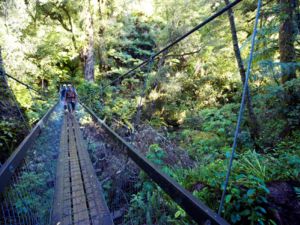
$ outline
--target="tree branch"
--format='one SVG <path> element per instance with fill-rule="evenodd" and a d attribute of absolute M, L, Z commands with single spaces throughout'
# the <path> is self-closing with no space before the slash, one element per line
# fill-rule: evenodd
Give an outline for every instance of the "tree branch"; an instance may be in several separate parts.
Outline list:
<path fill-rule="evenodd" d="M 40 5 L 42 11 L 45 15 L 45 17 L 49 17 L 48 16 L 53 20 L 54 20 L 58 21 L 65 30 L 69 32 L 72 32 L 72 26 L 70 29 L 65 23 L 62 15 L 57 12 L 53 11 L 50 10 L 45 7 L 45 5 Z M 54 4 L 50 3 L 48 3 L 52 5 L 52 8 L 63 9 L 62 7 L 58 7 Z"/>
<path fill-rule="evenodd" d="M 62 9 L 65 13 L 68 19 L 69 24 L 70 28 L 70 32 L 72 33 L 72 40 L 75 50 L 77 50 L 76 39 L 74 33 L 72 19 L 70 15 L 68 10 L 63 6 L 61 7 Z"/>

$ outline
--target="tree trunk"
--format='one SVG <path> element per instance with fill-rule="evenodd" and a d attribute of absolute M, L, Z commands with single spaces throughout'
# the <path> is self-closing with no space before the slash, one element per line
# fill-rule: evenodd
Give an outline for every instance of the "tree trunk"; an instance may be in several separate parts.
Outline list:
<path fill-rule="evenodd" d="M 28 126 L 27 122 L 23 121 L 21 113 L 14 98 L 15 98 L 12 92 L 9 88 L 5 75 L 5 72 L 2 59 L 1 50 L 0 48 L 0 138 L 0 149 L 1 147 L 0 156 L 0 163 L 2 163 L 6 160 L 17 145 L 22 139 L 25 135 L 27 130 L 25 126 Z"/>
<path fill-rule="evenodd" d="M 88 45 L 86 49 L 85 55 L 84 74 L 86 80 L 92 82 L 94 81 L 94 38 L 93 21 L 93 17 L 92 8 L 90 0 L 88 0 L 87 18 L 86 20 L 87 24 L 88 41 Z"/>
<path fill-rule="evenodd" d="M 105 5 L 105 1 L 98 0 L 98 12 L 99 16 L 100 24 L 98 31 L 98 35 L 100 40 L 98 49 L 99 67 L 99 72 L 104 71 L 108 68 L 106 66 L 105 51 L 105 38 L 104 40 L 105 27 L 103 24 L 104 17 L 103 12 L 102 6 L 104 9 Z"/>
<path fill-rule="evenodd" d="M 237 34 L 234 16 L 232 9 L 228 9 L 228 15 L 229 19 L 231 32 L 234 51 L 239 70 L 239 71 L 243 85 L 245 82 L 246 72 L 244 66 L 241 55 L 239 47 Z M 250 133 L 251 137 L 254 142 L 259 138 L 260 128 L 260 127 L 253 109 L 252 100 L 250 93 L 250 88 L 249 85 L 246 91 L 246 96 L 248 115 Z M 229 4 L 229 0 L 224 0 L 227 5 Z"/>
<path fill-rule="evenodd" d="M 299 35 L 300 31 L 300 15 L 299 4 L 299 0 L 294 0 L 295 4 L 294 2 L 295 8 L 295 20 L 297 25 L 298 33 Z"/>
<path fill-rule="evenodd" d="M 297 24 L 299 13 L 299 4 L 298 0 L 279 0 L 280 13 L 279 46 L 280 59 L 281 65 L 281 72 L 282 74 L 281 79 L 281 83 L 283 84 L 295 78 L 296 78 L 296 52 L 294 44 L 295 44 L 296 36 L 299 26 Z M 289 135 L 294 128 L 294 124 L 291 123 L 290 113 L 294 113 L 296 108 L 299 103 L 299 99 L 298 95 L 294 93 L 292 89 L 286 87 L 285 93 L 284 104 L 283 116 L 285 117 L 286 123 L 285 127 L 279 135 L 280 138 L 284 138 L 285 136 Z"/>
<path fill-rule="evenodd" d="M 281 21 L 279 33 L 279 45 L 280 61 L 282 64 L 281 68 L 282 76 L 281 80 L 283 84 L 284 83 L 295 78 L 296 78 L 296 73 L 295 64 L 296 56 L 294 44 L 295 38 L 294 15 L 294 7 L 293 0 L 280 0 L 280 21 Z"/>

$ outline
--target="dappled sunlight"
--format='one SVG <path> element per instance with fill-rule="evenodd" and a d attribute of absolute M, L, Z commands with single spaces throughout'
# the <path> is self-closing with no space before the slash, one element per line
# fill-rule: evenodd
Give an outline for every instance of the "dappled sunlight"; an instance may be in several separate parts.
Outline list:
<path fill-rule="evenodd" d="M 156 90 L 152 90 L 149 95 L 150 96 L 148 96 L 151 101 L 154 101 L 158 99 L 161 95 L 161 93 L 160 93 L 155 89 Z"/>
<path fill-rule="evenodd" d="M 80 121 L 79 119 L 80 124 L 84 125 L 91 124 L 93 121 L 91 117 L 87 115 L 80 117 Z"/>
<path fill-rule="evenodd" d="M 181 91 L 182 89 L 182 85 L 180 81 L 180 80 L 184 75 L 183 73 L 177 72 L 174 77 L 169 74 L 167 74 L 167 77 L 170 77 L 168 83 L 164 84 L 164 86 L 163 88 L 166 93 L 173 95 Z"/>
<path fill-rule="evenodd" d="M 117 225 L 149 224 L 180 225 L 201 223 L 247 225 L 293 224 L 299 215 L 299 196 L 300 154 L 300 81 L 299 35 L 295 35 L 299 1 L 270 1 L 261 5 L 262 0 L 250 1 L 162 0 L 7 0 L 0 2 L 0 170 L 0 198 L 4 203 L 0 201 L 0 223 L 17 224 L 11 215 L 28 217 L 36 224 L 53 224 L 63 211 L 59 200 L 67 198 L 70 223 L 92 224 L 97 216 L 89 202 L 102 202 L 107 210 L 107 216 Z M 39 193 L 26 193 L 25 200 L 29 205 L 22 205 L 19 196 L 15 196 L 7 202 L 7 190 L 30 189 L 34 186 Z M 80 194 L 80 207 L 85 209 L 77 215 L 76 193 Z M 10 183 L 11 175 L 20 176 L 24 171 L 25 177 L 19 181 Z M 42 164 L 49 161 L 58 168 L 51 167 L 51 179 L 47 179 L 50 170 Z M 75 106 L 75 112 L 67 113 L 64 102 Z M 39 144 L 42 151 L 31 151 L 31 143 Z M 45 113 L 59 99 L 59 105 L 45 117 Z M 39 218 L 51 213 L 51 208 L 57 211 L 45 221 Z M 47 205 L 41 206 L 43 197 L 49 197 Z M 52 202 L 53 191 L 59 199 Z M 28 154 L 32 156 L 30 161 L 23 160 Z M 29 131 L 35 124 L 33 132 L 25 139 Z M 59 147 L 59 152 L 52 152 L 54 146 Z M 65 176 L 64 185 L 58 185 Z M 41 170 L 40 176 L 33 175 Z M 24 163 L 27 171 L 21 169 Z"/>
<path fill-rule="evenodd" d="M 178 122 L 179 124 L 183 124 L 185 120 L 186 116 L 186 111 L 182 111 L 184 112 L 180 112 L 178 118 Z"/>
<path fill-rule="evenodd" d="M 150 16 L 154 13 L 153 0 L 134 0 L 136 1 L 132 1 L 129 5 L 130 5 L 129 7 L 131 10 L 141 12 L 148 16 Z"/>
<path fill-rule="evenodd" d="M 138 105 L 142 105 L 141 106 L 145 104 L 146 100 L 146 98 L 144 97 L 138 96 L 140 97 L 136 97 L 136 103 L 137 107 Z"/>

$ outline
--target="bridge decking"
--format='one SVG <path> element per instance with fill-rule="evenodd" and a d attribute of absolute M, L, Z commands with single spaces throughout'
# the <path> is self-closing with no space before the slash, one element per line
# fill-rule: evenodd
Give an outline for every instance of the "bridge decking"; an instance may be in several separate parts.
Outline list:
<path fill-rule="evenodd" d="M 113 224 L 108 208 L 106 204 L 94 170 L 87 151 L 87 147 L 82 137 L 78 122 L 76 120 L 73 115 L 65 115 L 61 133 L 60 151 L 57 168 L 56 188 L 53 209 L 52 224 L 69 225 L 73 224 L 92 225 L 96 225 L 100 224 L 107 225 Z"/>

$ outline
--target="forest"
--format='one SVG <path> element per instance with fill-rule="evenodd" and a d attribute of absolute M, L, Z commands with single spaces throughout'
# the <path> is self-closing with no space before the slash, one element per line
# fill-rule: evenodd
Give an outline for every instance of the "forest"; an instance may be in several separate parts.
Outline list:
<path fill-rule="evenodd" d="M 300 15 L 299 0 L 263 0 L 255 37 L 253 32 L 258 8 L 256 0 L 244 0 L 175 45 L 154 58 L 155 54 L 212 15 L 234 1 L 226 0 L 69 0 L 2 0 L 0 6 L 0 168 L 30 131 L 54 103 L 58 102 L 61 85 L 70 83 L 76 88 L 80 102 L 89 107 L 121 136 L 142 151 L 147 158 L 214 211 L 218 211 L 229 162 L 233 159 L 222 215 L 230 224 L 248 224 L 293 225 L 299 224 L 300 214 Z M 130 224 L 192 224 L 188 214 L 163 194 L 157 195 L 161 189 L 144 181 L 132 200 L 129 210 L 134 221 Z M 232 151 L 243 91 L 245 95 L 245 108 L 238 133 L 234 157 Z M 158 209 L 159 204 L 165 204 L 173 210 L 162 218 Z M 145 61 L 145 65 L 130 73 L 126 73 Z M 250 56 L 253 36 L 255 40 L 252 60 Z M 150 206 L 145 206 L 139 199 L 148 199 Z M 152 219 L 143 217 L 153 213 Z M 157 198 L 164 198 L 165 203 L 161 203 Z M 246 81 L 248 86 L 242 89 Z M 251 68 L 246 69 L 251 61 Z"/>

